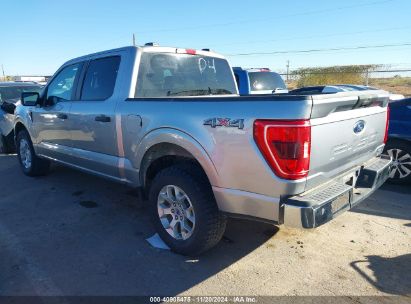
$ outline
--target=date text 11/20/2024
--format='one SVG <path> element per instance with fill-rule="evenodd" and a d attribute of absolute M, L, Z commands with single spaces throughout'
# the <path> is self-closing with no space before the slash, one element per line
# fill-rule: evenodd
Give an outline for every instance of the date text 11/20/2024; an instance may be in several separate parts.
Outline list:
<path fill-rule="evenodd" d="M 257 303 L 257 297 L 241 296 L 229 296 L 231 297 L 223 296 L 176 296 L 172 297 L 150 297 L 150 303 Z"/>

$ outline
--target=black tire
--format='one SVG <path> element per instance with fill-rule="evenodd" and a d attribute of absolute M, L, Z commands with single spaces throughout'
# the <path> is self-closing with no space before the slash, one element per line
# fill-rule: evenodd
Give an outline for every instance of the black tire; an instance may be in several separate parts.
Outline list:
<path fill-rule="evenodd" d="M 221 239 L 224 233 L 226 225 L 226 217 L 220 212 L 218 208 L 208 180 L 194 167 L 189 168 L 183 165 L 174 165 L 159 172 L 152 181 L 149 193 L 150 211 L 153 223 L 158 233 L 162 239 L 174 252 L 185 255 L 192 256 L 196 256 L 206 251 L 216 245 Z M 168 233 L 160 220 L 157 203 L 161 190 L 168 185 L 176 186 L 183 190 L 188 197 L 194 210 L 195 216 L 195 224 L 191 236 L 184 240 L 175 238 Z"/>
<path fill-rule="evenodd" d="M 6 138 L 2 135 L 0 135 L 0 154 L 10 153 L 9 152 L 9 150 L 7 144 Z"/>
<path fill-rule="evenodd" d="M 19 163 L 20 163 L 23 173 L 29 176 L 37 176 L 46 175 L 49 171 L 50 165 L 50 161 L 37 157 L 34 151 L 32 143 L 30 136 L 26 130 L 22 130 L 17 134 L 16 141 L 16 146 Z M 30 164 L 24 161 L 25 156 L 21 156 L 21 145 L 28 145 L 27 151 L 31 160 Z"/>
<path fill-rule="evenodd" d="M 0 135 L 0 154 L 6 154 L 15 153 L 14 134 L 12 131 L 8 136 Z"/>
<path fill-rule="evenodd" d="M 385 147 L 385 153 L 391 156 L 393 159 L 394 164 L 391 172 L 392 176 L 388 181 L 392 183 L 400 184 L 407 183 L 411 183 L 411 163 L 410 165 L 411 157 L 411 143 L 399 140 L 390 140 Z"/>

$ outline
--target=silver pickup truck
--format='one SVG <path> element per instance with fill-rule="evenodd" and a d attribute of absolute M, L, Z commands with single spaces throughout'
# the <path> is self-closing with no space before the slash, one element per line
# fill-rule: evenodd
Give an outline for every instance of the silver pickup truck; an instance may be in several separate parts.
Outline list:
<path fill-rule="evenodd" d="M 15 110 L 15 133 L 18 156 L 23 172 L 30 176 L 47 174 L 51 162 L 56 162 L 139 188 L 148 199 L 154 226 L 167 245 L 176 252 L 188 255 L 197 255 L 215 245 L 221 238 L 225 229 L 227 216 L 242 217 L 303 228 L 314 228 L 327 222 L 342 212 L 351 208 L 372 193 L 388 178 L 391 160 L 381 155 L 387 136 L 387 104 L 388 94 L 382 91 L 369 91 L 314 95 L 269 95 L 239 96 L 232 70 L 224 57 L 208 50 L 194 50 L 147 45 L 142 47 L 127 47 L 84 56 L 66 62 L 55 74 L 41 93 L 22 93 L 22 105 Z"/>

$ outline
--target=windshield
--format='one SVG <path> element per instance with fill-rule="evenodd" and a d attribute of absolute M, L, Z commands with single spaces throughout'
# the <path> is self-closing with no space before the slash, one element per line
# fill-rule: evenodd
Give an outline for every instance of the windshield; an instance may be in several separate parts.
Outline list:
<path fill-rule="evenodd" d="M 272 91 L 276 89 L 286 89 L 286 86 L 283 80 L 279 74 L 272 72 L 249 72 L 250 88 L 251 91 L 259 91 L 268 90 Z"/>
<path fill-rule="evenodd" d="M 21 98 L 21 93 L 24 92 L 40 92 L 42 88 L 41 86 L 17 86 L 1 87 L 0 85 L 0 103 L 7 102 L 15 103 L 16 102 Z"/>
<path fill-rule="evenodd" d="M 135 97 L 157 97 L 190 96 L 217 95 L 237 94 L 236 87 L 231 69 L 227 61 L 223 59 L 212 57 L 196 55 L 179 54 L 143 53 L 141 59 L 138 75 Z"/>

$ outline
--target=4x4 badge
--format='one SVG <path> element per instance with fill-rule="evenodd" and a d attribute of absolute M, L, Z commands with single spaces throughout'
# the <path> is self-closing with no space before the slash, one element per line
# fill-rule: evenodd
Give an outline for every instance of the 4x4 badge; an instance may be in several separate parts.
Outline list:
<path fill-rule="evenodd" d="M 244 119 L 239 119 L 221 118 L 209 118 L 211 119 L 206 119 L 203 124 L 211 126 L 213 128 L 220 126 L 227 127 L 232 127 L 240 129 L 243 129 L 244 127 Z"/>

